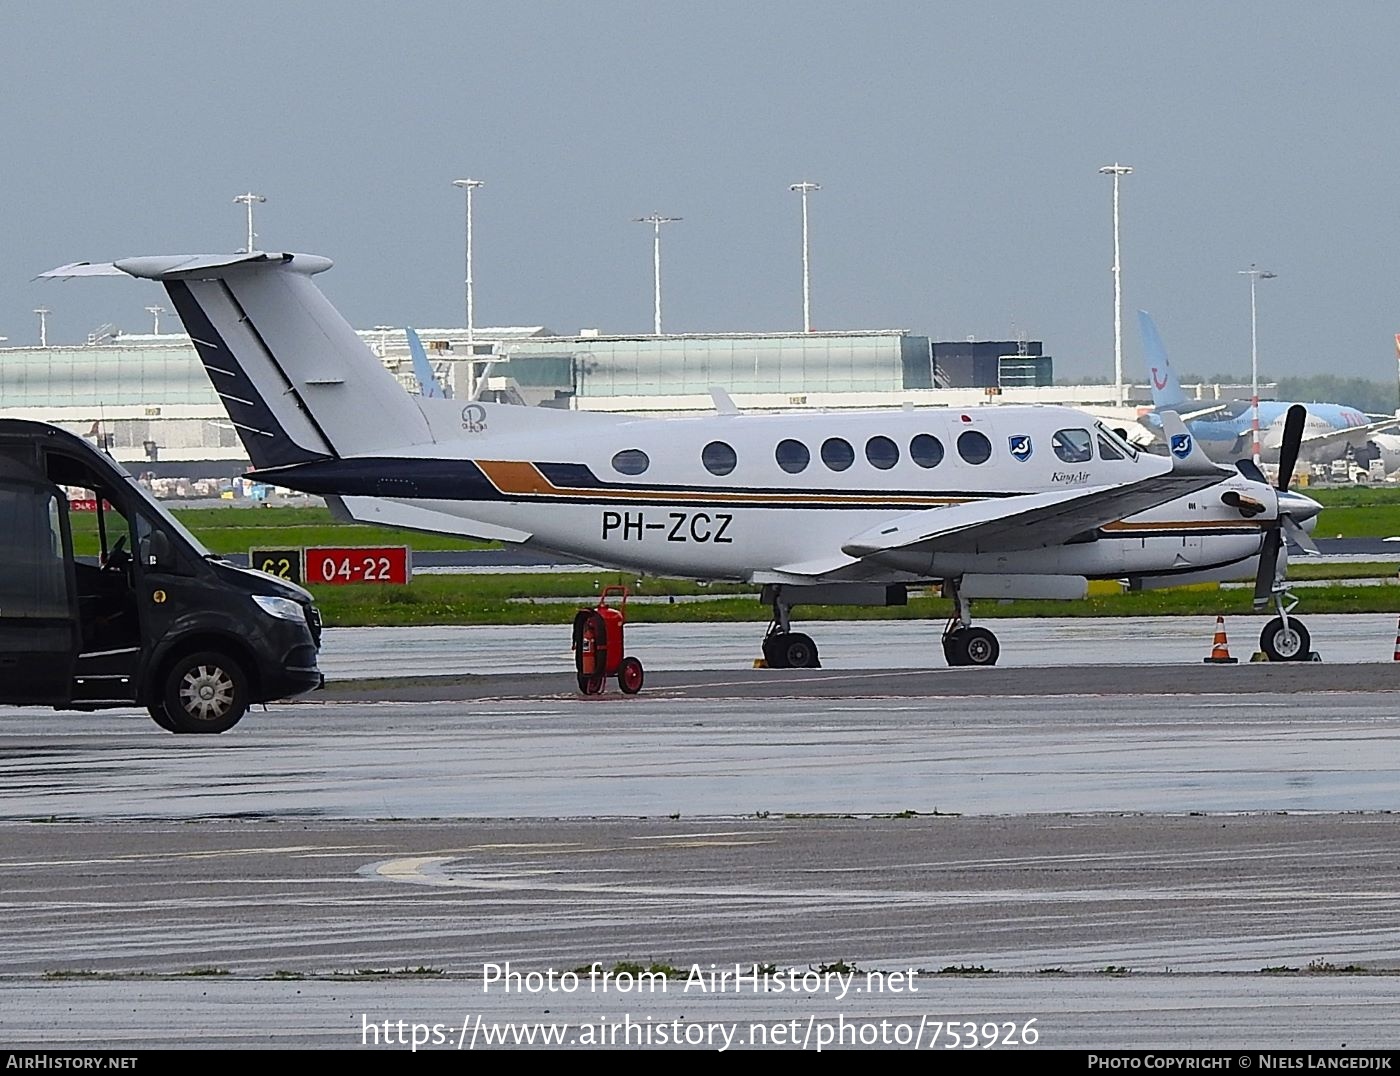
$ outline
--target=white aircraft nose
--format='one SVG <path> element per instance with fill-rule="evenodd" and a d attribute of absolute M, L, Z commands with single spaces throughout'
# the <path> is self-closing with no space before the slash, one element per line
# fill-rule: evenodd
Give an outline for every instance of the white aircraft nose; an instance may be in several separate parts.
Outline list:
<path fill-rule="evenodd" d="M 1286 514 L 1293 518 L 1295 522 L 1302 524 L 1312 520 L 1318 515 L 1322 508 L 1322 504 L 1303 494 L 1291 490 L 1278 493 L 1279 510 L 1281 514 Z"/>

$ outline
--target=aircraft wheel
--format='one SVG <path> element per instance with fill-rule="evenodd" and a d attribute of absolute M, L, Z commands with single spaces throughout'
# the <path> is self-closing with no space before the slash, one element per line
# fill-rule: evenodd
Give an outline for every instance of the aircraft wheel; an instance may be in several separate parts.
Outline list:
<path fill-rule="evenodd" d="M 173 732 L 177 731 L 174 723 L 166 712 L 163 703 L 157 703 L 148 707 L 148 712 L 155 723 L 162 729 L 166 731 Z"/>
<path fill-rule="evenodd" d="M 792 633 L 786 636 L 782 645 L 785 661 L 785 667 L 796 668 L 820 668 L 817 648 L 815 643 L 808 635 L 801 633 Z"/>
<path fill-rule="evenodd" d="M 188 655 L 175 662 L 167 672 L 162 706 L 176 733 L 220 733 L 233 727 L 246 712 L 248 701 L 247 677 L 239 663 L 223 653 L 208 651 Z"/>
<path fill-rule="evenodd" d="M 627 657 L 621 663 L 618 673 L 618 681 L 620 689 L 627 694 L 636 694 L 641 690 L 644 680 L 644 670 L 641 662 L 634 657 Z"/>
<path fill-rule="evenodd" d="M 966 630 L 959 628 L 944 635 L 942 639 L 942 645 L 946 661 L 949 666 L 958 666 L 967 664 L 963 637 Z"/>
<path fill-rule="evenodd" d="M 1267 623 L 1260 637 L 1260 647 L 1270 661 L 1306 661 L 1311 651 L 1310 636 L 1302 622 L 1295 618 L 1290 618 L 1286 627 L 1281 617 L 1276 617 Z"/>
<path fill-rule="evenodd" d="M 972 627 L 965 630 L 960 644 L 962 655 L 965 659 L 963 664 L 978 666 L 994 666 L 999 658 L 999 643 L 996 637 L 990 630 L 980 627 Z"/>

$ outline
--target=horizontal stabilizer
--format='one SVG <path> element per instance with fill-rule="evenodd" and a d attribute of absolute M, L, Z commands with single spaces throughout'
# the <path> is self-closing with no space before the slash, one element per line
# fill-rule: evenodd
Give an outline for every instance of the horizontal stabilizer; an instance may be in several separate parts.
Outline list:
<path fill-rule="evenodd" d="M 389 452 L 434 440 L 423 412 L 310 279 L 332 266 L 331 260 L 314 254 L 254 252 L 249 253 L 163 255 L 122 259 L 106 266 L 77 262 L 42 275 L 53 278 L 121 273 L 163 283 L 211 381 L 256 468 L 266 470 L 320 459 Z"/>

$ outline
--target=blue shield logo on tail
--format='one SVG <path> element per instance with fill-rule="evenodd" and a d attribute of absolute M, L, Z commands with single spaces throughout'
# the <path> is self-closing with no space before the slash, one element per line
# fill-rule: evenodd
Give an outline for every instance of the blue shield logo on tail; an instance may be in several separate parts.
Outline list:
<path fill-rule="evenodd" d="M 1030 435 L 1013 435 L 1008 438 L 1010 454 L 1018 461 L 1023 463 L 1029 460 L 1033 453 L 1032 439 Z"/>
<path fill-rule="evenodd" d="M 1176 458 L 1185 461 L 1192 453 L 1193 446 L 1191 434 L 1187 433 L 1173 434 L 1170 438 L 1170 450 Z"/>

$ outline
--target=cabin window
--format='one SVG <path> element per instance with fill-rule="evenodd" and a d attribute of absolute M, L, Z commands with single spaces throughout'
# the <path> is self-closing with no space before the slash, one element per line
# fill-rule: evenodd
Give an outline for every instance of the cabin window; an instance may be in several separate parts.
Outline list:
<path fill-rule="evenodd" d="M 855 457 L 854 449 L 849 442 L 841 438 L 832 437 L 823 442 L 821 449 L 821 457 L 826 466 L 833 471 L 844 471 L 852 465 Z"/>
<path fill-rule="evenodd" d="M 1052 446 L 1056 455 L 1061 461 L 1072 464 L 1088 462 L 1093 459 L 1092 440 L 1088 430 L 1079 428 L 1058 430 L 1052 437 Z"/>
<path fill-rule="evenodd" d="M 645 452 L 639 449 L 628 449 L 617 452 L 612 459 L 612 467 L 619 473 L 631 476 L 639 475 L 645 472 L 649 466 L 649 458 Z"/>
<path fill-rule="evenodd" d="M 775 459 L 781 469 L 790 474 L 800 473 L 806 469 L 810 462 L 810 452 L 806 445 L 801 442 L 790 439 L 785 439 L 778 444 L 775 451 Z"/>
<path fill-rule="evenodd" d="M 865 447 L 866 458 L 871 465 L 879 469 L 887 470 L 895 466 L 899 460 L 899 449 L 893 440 L 883 436 L 875 436 L 868 440 Z"/>
<path fill-rule="evenodd" d="M 701 456 L 702 462 L 707 471 L 718 476 L 728 475 L 735 469 L 737 462 L 737 456 L 735 451 L 729 444 L 719 441 L 715 441 L 706 445 L 702 451 Z"/>
<path fill-rule="evenodd" d="M 939 438 L 926 434 L 920 434 L 911 439 L 910 446 L 910 456 L 919 467 L 929 468 L 935 467 L 944 459 L 944 449 Z"/>
<path fill-rule="evenodd" d="M 988 438 L 979 431 L 970 430 L 964 432 L 958 437 L 957 444 L 958 453 L 965 462 L 976 465 L 984 463 L 991 457 L 992 447 Z"/>

